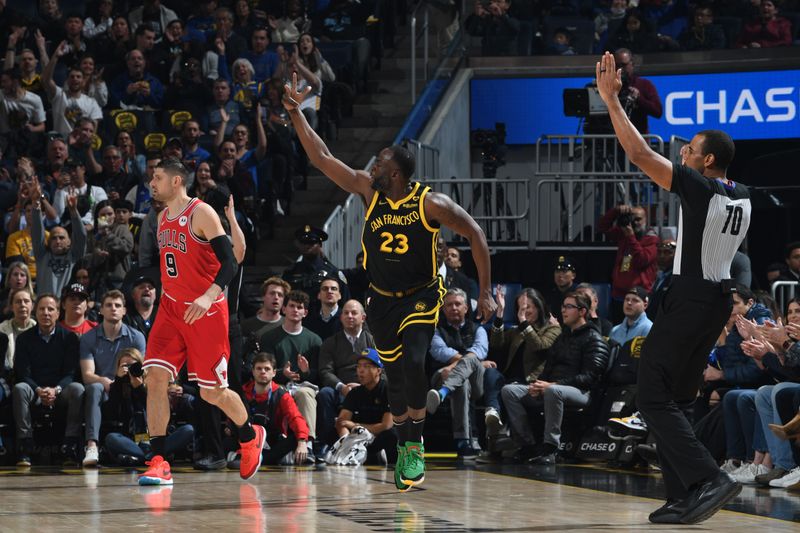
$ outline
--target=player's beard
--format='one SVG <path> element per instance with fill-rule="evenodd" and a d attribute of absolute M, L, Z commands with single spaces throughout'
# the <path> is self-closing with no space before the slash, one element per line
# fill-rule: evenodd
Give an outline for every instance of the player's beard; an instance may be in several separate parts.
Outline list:
<path fill-rule="evenodd" d="M 378 175 L 376 174 L 373 178 L 371 186 L 375 190 L 381 192 L 385 192 L 388 190 L 389 182 L 389 178 L 384 175 Z"/>

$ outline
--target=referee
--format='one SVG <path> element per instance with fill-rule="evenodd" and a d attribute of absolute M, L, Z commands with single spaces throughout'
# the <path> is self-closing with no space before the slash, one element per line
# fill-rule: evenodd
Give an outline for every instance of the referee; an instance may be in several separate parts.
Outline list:
<path fill-rule="evenodd" d="M 616 69 L 614 56 L 607 52 L 595 66 L 599 92 L 606 105 L 617 137 L 630 160 L 658 185 L 680 197 L 681 207 L 672 285 L 659 303 L 657 315 L 641 354 L 638 381 L 638 407 L 655 439 L 666 490 L 667 503 L 649 515 L 650 522 L 693 524 L 708 519 L 739 493 L 742 487 L 720 469 L 705 447 L 698 441 L 683 411 L 694 401 L 709 352 L 731 313 L 734 286 L 730 279 L 731 262 L 749 227 L 751 207 L 747 188 L 726 178 L 726 171 L 734 155 L 734 143 L 727 134 L 718 130 L 701 131 L 681 150 L 682 164 L 678 167 L 652 150 L 626 116 L 618 98 L 621 87 L 621 70 Z"/>

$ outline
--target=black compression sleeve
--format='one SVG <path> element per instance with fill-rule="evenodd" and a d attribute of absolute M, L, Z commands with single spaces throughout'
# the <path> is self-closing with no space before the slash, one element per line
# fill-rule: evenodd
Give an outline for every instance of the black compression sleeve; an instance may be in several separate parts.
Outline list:
<path fill-rule="evenodd" d="M 238 264 L 233 253 L 233 249 L 228 235 L 221 235 L 210 240 L 210 243 L 215 254 L 220 263 L 220 268 L 213 282 L 224 290 L 231 281 L 236 273 Z"/>

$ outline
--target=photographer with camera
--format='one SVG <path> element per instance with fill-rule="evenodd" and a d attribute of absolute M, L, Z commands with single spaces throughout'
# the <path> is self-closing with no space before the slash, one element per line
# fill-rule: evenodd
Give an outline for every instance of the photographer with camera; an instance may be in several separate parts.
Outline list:
<path fill-rule="evenodd" d="M 620 205 L 609 210 L 599 221 L 597 229 L 607 235 L 609 239 L 617 244 L 617 251 L 612 278 L 612 292 L 611 319 L 614 324 L 618 323 L 624 318 L 623 305 L 626 293 L 634 287 L 640 286 L 649 292 L 655 280 L 657 269 L 657 250 L 659 239 L 653 230 L 648 228 L 646 210 L 640 206 Z"/>
<path fill-rule="evenodd" d="M 117 429 L 105 437 L 105 445 L 108 452 L 121 466 L 142 466 L 150 453 L 149 438 L 147 434 L 146 417 L 146 390 L 143 379 L 143 357 L 137 348 L 127 348 L 120 351 L 116 363 L 115 378 L 109 389 L 109 399 L 103 407 L 103 418 Z M 192 442 L 194 434 L 193 426 L 186 424 L 175 429 L 166 439 L 165 450 L 168 455 L 185 448 Z"/>
<path fill-rule="evenodd" d="M 648 115 L 657 119 L 661 117 L 663 113 L 662 103 L 654 84 L 646 79 L 638 76 L 635 72 L 635 64 L 633 56 L 630 50 L 626 48 L 619 48 L 614 54 L 617 66 L 622 69 L 622 89 L 620 93 L 623 106 L 632 123 L 641 134 L 649 134 Z"/>
<path fill-rule="evenodd" d="M 509 14 L 511 0 L 475 0 L 474 11 L 465 21 L 466 30 L 471 36 L 481 36 L 481 52 L 483 56 L 501 56 L 516 55 L 517 45 L 517 36 L 520 30 L 520 21 Z"/>

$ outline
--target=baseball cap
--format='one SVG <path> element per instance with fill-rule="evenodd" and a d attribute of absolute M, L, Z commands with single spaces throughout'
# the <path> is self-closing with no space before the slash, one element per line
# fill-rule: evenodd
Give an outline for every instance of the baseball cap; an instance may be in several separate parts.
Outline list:
<path fill-rule="evenodd" d="M 554 270 L 568 271 L 567 270 L 575 272 L 576 270 L 572 262 L 569 257 L 565 256 L 559 256 L 556 262 Z"/>
<path fill-rule="evenodd" d="M 627 291 L 626 294 L 633 294 L 640 298 L 642 301 L 647 302 L 649 297 L 648 293 L 643 287 L 639 286 L 634 286 Z"/>
<path fill-rule="evenodd" d="M 73 283 L 66 288 L 65 293 L 65 297 L 74 296 L 79 296 L 85 299 L 89 300 L 89 293 L 82 284 L 77 283 Z"/>
<path fill-rule="evenodd" d="M 364 359 L 369 361 L 373 364 L 379 368 L 383 368 L 383 364 L 380 359 L 377 350 L 373 348 L 368 348 L 363 350 L 357 359 L 357 361 Z"/>

